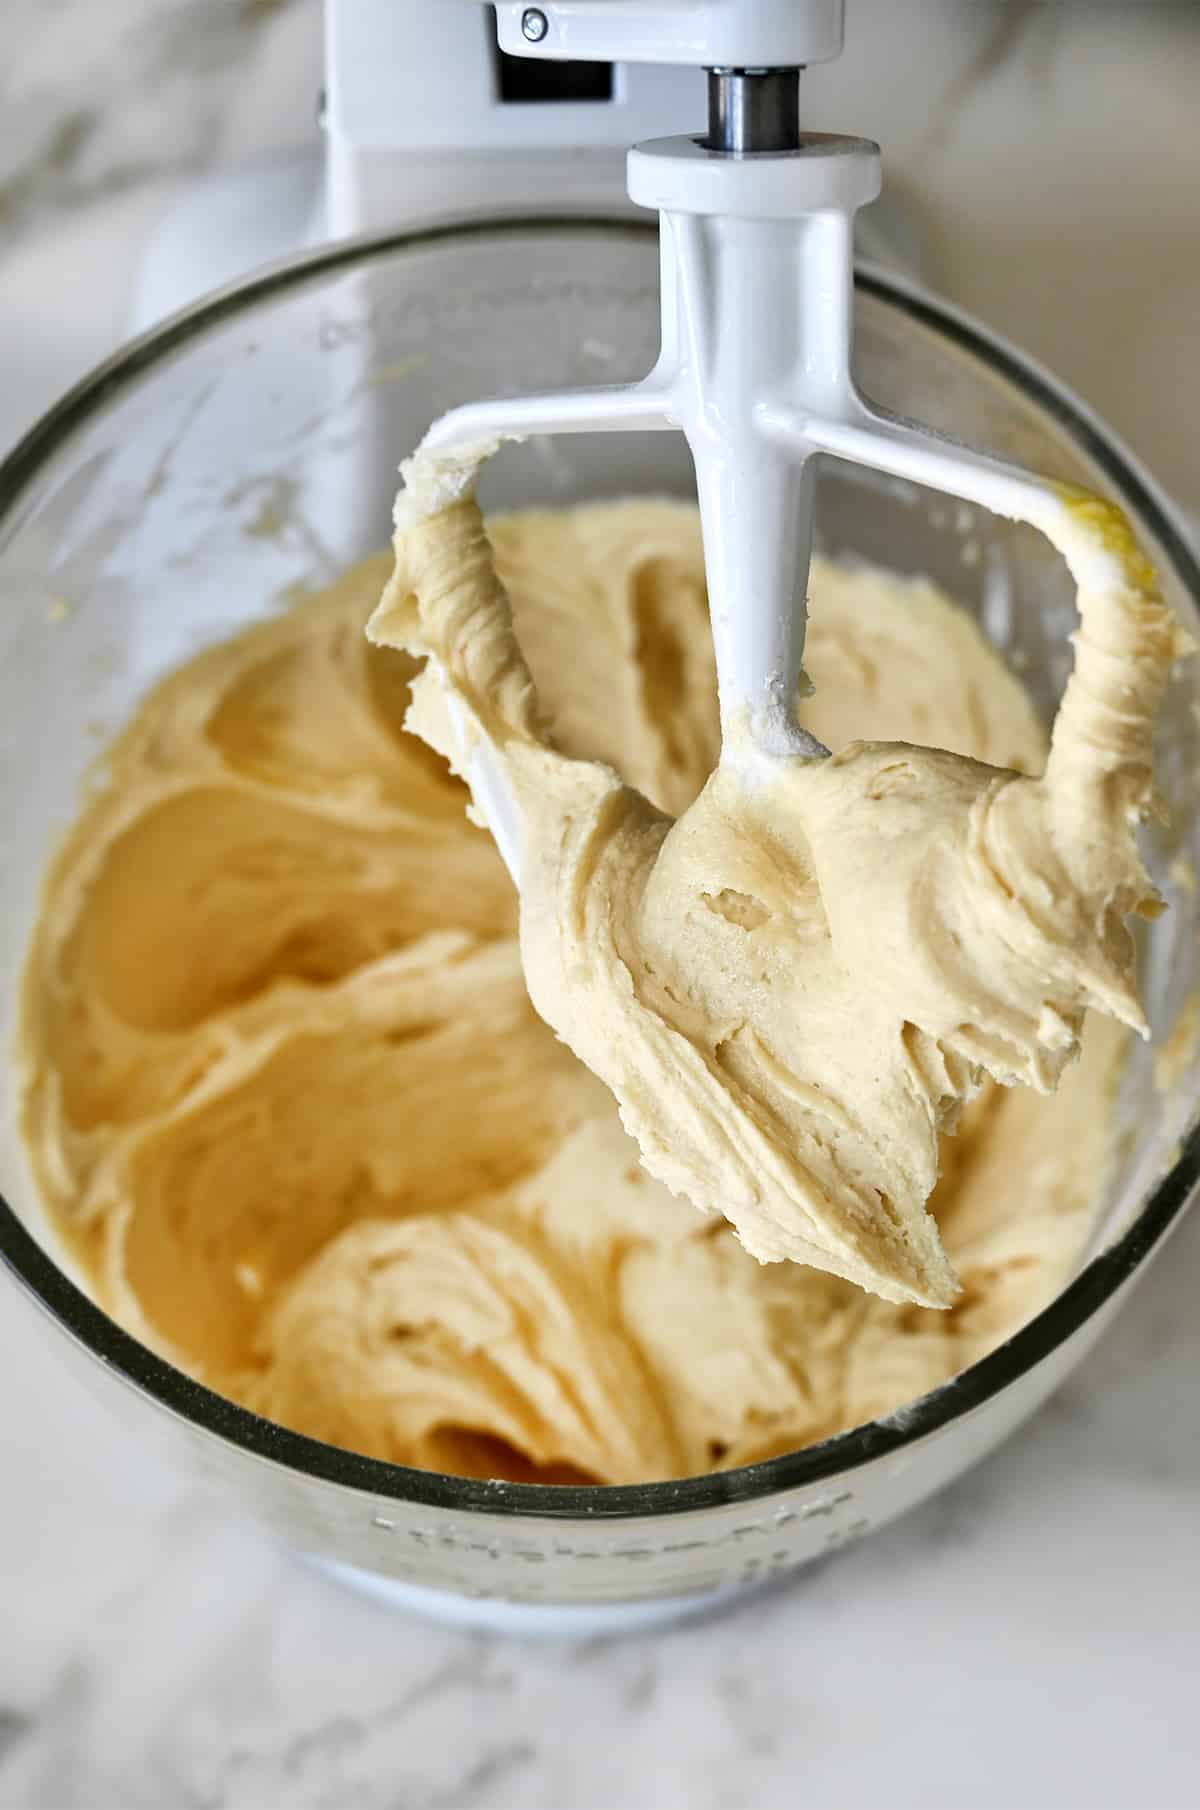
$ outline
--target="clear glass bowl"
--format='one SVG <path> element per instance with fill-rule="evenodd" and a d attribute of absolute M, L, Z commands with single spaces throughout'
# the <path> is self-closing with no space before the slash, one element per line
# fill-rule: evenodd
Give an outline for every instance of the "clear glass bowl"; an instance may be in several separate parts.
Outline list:
<path fill-rule="evenodd" d="M 470 224 L 332 247 L 290 262 L 215 296 L 129 346 L 62 400 L 0 468 L 0 601 L 4 856 L 1 954 L 8 1025 L 45 859 L 75 810 L 81 776 L 101 743 L 164 670 L 385 542 L 396 467 L 437 412 L 474 396 L 642 375 L 657 352 L 657 255 L 654 228 L 589 219 Z M 596 1490 L 480 1482 L 398 1468 L 331 1448 L 263 1421 L 191 1381 L 126 1335 L 89 1300 L 43 1217 L 8 1110 L 0 1157 L 0 1249 L 18 1283 L 45 1312 L 43 1336 L 129 1437 L 218 1488 L 293 1545 L 416 1601 L 519 1616 L 523 1605 L 588 1617 L 665 1614 L 810 1559 L 886 1521 L 963 1470 L 1025 1419 L 1082 1356 L 1190 1200 L 1198 1174 L 1197 1061 L 1159 1092 L 1148 1050 L 1131 1055 L 1118 1104 L 1118 1155 L 1091 1247 L 1060 1297 L 991 1356 L 905 1410 L 791 1456 L 687 1481 Z M 1106 430 L 1050 378 L 960 314 L 887 276 L 860 274 L 856 362 L 862 386 L 880 402 L 1048 474 L 1094 486 L 1124 503 L 1183 620 L 1200 629 L 1200 574 L 1167 504 Z M 1073 595 L 1062 566 L 1038 536 L 906 485 L 834 467 L 823 477 L 818 526 L 829 551 L 932 574 L 977 616 L 1050 714 L 1068 668 Z M 1149 859 L 1173 906 L 1145 935 L 1144 983 L 1155 1034 L 1163 1035 L 1198 976 L 1198 900 L 1168 877 L 1175 857 L 1200 844 L 1200 664 L 1175 676 L 1164 711 L 1160 771 L 1174 825 L 1149 841 Z M 692 490 L 683 441 L 657 434 L 537 441 L 510 450 L 486 473 L 485 505 Z"/>

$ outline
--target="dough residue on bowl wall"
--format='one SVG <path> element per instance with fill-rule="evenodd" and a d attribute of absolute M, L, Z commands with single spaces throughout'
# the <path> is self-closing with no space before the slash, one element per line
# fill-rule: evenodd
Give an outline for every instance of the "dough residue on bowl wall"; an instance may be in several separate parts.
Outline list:
<path fill-rule="evenodd" d="M 466 819 L 466 790 L 402 724 L 415 663 L 362 637 L 389 566 L 380 556 L 317 596 L 191 661 L 156 688 L 108 754 L 50 874 L 27 970 L 22 1055 L 24 1128 L 42 1191 L 115 1318 L 211 1386 L 301 1432 L 384 1459 L 468 1474 L 617 1483 L 685 1475 L 791 1450 L 906 1403 L 985 1354 L 1056 1293 L 1086 1242 L 1107 1154 L 1106 1114 L 1126 1034 L 1098 1020 L 1055 1096 L 989 1086 L 967 1107 L 930 1205 L 963 1290 L 948 1312 L 884 1302 L 825 1272 L 751 1258 L 722 1218 L 706 1218 L 646 1175 L 609 1094 L 534 1014 L 522 980 L 512 886 L 487 836 Z M 498 518 L 490 526 L 520 635 L 559 748 L 608 760 L 671 815 L 695 798 L 718 754 L 718 725 L 698 526 L 690 506 L 640 503 Z M 924 743 L 1038 773 L 1046 738 L 1018 682 L 966 617 L 928 584 L 816 562 L 812 577 L 806 726 L 835 751 L 859 735 Z"/>

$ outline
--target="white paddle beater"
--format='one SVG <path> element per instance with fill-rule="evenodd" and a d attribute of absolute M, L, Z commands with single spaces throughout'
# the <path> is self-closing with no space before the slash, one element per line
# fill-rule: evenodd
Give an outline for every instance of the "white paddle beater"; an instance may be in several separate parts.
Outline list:
<path fill-rule="evenodd" d="M 496 5 L 501 48 L 525 56 L 696 64 L 709 70 L 709 118 L 706 133 L 646 142 L 628 153 L 627 187 L 633 201 L 660 212 L 662 349 L 653 370 L 639 383 L 467 404 L 435 421 L 421 450 L 447 457 L 527 436 L 639 429 L 682 429 L 694 459 L 719 689 L 723 762 L 734 762 L 749 779 L 765 760 L 827 753 L 795 720 L 805 634 L 817 454 L 834 455 L 1031 523 L 1063 549 L 1074 571 L 1081 546 L 1068 527 L 1068 505 L 1054 485 L 884 412 L 861 394 L 851 376 L 854 216 L 881 188 L 880 148 L 863 138 L 800 131 L 799 77 L 802 66 L 836 56 L 842 45 L 843 0 L 566 0 L 540 6 Z M 519 823 L 498 764 L 476 746 L 468 771 L 476 799 L 515 878 L 519 880 Z"/>

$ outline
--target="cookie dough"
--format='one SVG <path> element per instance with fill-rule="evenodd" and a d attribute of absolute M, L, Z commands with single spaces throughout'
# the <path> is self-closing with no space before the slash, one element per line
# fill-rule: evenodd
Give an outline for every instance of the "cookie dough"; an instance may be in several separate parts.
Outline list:
<path fill-rule="evenodd" d="M 991 1349 L 1058 1290 L 1088 1237 L 1104 1166 L 1106 1110 L 1124 1033 L 1099 1020 L 1054 1097 L 985 1083 L 942 1150 L 930 1211 L 962 1287 L 949 1311 L 886 1302 L 811 1266 L 756 1263 L 722 1217 L 704 1217 L 648 1174 L 605 1088 L 534 1013 L 522 979 L 515 894 L 488 836 L 466 820 L 467 791 L 403 722 L 417 662 L 362 637 L 391 562 L 367 561 L 330 590 L 192 660 L 156 688 L 101 763 L 77 822 L 50 869 L 25 981 L 21 1062 L 24 1134 L 43 1193 L 103 1304 L 141 1338 L 211 1386 L 302 1432 L 385 1459 L 471 1474 L 625 1482 L 690 1474 L 790 1450 L 911 1400 Z M 683 813 L 705 784 L 719 747 L 698 524 L 687 506 L 642 503 L 503 518 L 490 524 L 499 568 L 556 748 L 612 762 L 667 816 Z M 1032 774 L 1042 770 L 1046 740 L 1018 683 L 968 620 L 927 584 L 818 563 L 813 573 L 807 726 L 836 751 L 863 735 L 930 744 Z M 753 939 L 753 915 L 734 897 L 713 917 Z"/>
<path fill-rule="evenodd" d="M 416 456 L 397 507 L 396 569 L 367 633 L 376 641 L 429 659 L 414 688 L 412 727 L 466 772 L 484 758 L 500 773 L 519 826 L 522 964 L 537 1011 L 610 1089 L 652 1175 L 705 1210 L 725 1214 L 752 1255 L 816 1265 L 899 1302 L 947 1307 L 960 1284 L 926 1204 L 938 1176 L 939 1140 L 986 1077 L 1050 1091 L 1075 1055 L 1088 1007 L 1143 1032 L 1127 916 L 1160 908 L 1137 852 L 1135 821 L 1150 808 L 1154 713 L 1179 644 L 1172 618 L 1118 513 L 1092 501 L 1062 502 L 1064 546 L 1084 575 L 1074 671 L 1056 722 L 1044 772 L 1020 773 L 955 750 L 881 738 L 848 740 L 842 729 L 833 758 L 724 758 L 678 817 L 604 748 L 568 749 L 541 718 L 537 688 L 473 497 L 442 500 L 463 469 L 429 454 Z M 880 696 L 901 680 L 882 663 Z"/>

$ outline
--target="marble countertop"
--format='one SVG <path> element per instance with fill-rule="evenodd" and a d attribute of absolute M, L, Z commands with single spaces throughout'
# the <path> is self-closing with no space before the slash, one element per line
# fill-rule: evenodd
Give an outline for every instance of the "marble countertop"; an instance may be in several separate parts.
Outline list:
<path fill-rule="evenodd" d="M 1192 1214 L 1096 1353 L 1028 1430 L 924 1510 L 739 1610 L 702 1624 L 617 1640 L 533 1643 L 429 1627 L 362 1600 L 109 1444 L 84 1403 L 42 1368 L 36 1326 L 0 1285 L 0 1805 L 20 1810 L 336 1806 L 399 1810 L 427 1807 L 777 1806 L 1191 1810 L 1200 1804 L 1196 1695 L 1200 1671 L 1200 1215 Z M 813 91 L 813 123 L 868 127 L 885 143 L 895 191 L 915 208 L 943 287 L 1053 365 L 1109 418 L 1186 505 L 1200 511 L 1195 423 L 1200 413 L 1200 15 L 1194 5 L 851 0 L 851 52 Z M 0 443 L 8 443 L 69 382 L 123 336 L 139 249 L 187 181 L 212 168 L 312 145 L 320 61 L 318 0 L 7 0 L 8 52 L 0 105 Z"/>

